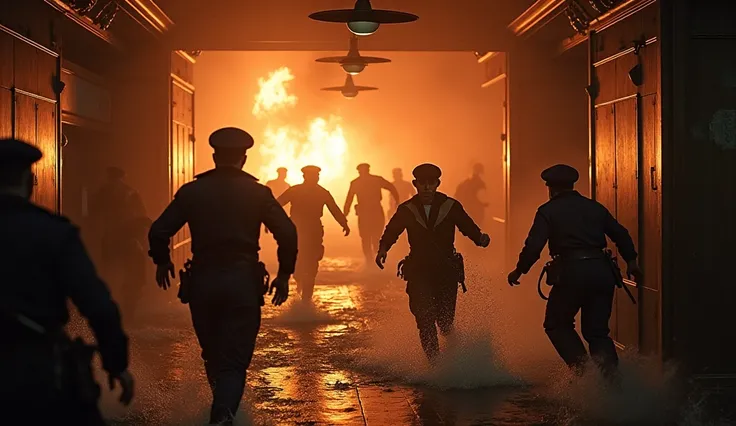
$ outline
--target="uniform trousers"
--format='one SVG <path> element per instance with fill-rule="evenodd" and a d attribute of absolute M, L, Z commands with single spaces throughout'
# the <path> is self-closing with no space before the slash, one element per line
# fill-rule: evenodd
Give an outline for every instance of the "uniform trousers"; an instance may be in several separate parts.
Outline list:
<path fill-rule="evenodd" d="M 210 423 L 231 424 L 241 401 L 246 381 L 246 371 L 251 362 L 261 321 L 262 281 L 257 275 L 257 270 L 254 264 L 246 262 L 221 266 L 198 266 L 195 258 L 190 293 L 190 309 L 195 332 L 201 347 L 207 377 L 213 393 L 213 399 L 210 416 Z"/>
<path fill-rule="evenodd" d="M 579 371 L 589 358 L 582 340 L 575 329 L 575 316 L 581 311 L 581 329 L 583 337 L 588 343 L 590 355 L 606 376 L 617 372 L 618 358 L 614 344 L 609 335 L 609 325 L 615 288 L 615 282 L 608 259 L 571 260 L 563 261 L 560 282 L 552 287 L 547 304 L 544 323 L 545 331 L 558 353 L 571 368 Z"/>

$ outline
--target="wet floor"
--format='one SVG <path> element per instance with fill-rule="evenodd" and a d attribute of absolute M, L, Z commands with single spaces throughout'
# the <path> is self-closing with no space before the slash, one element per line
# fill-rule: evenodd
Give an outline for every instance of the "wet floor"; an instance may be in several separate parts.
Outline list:
<path fill-rule="evenodd" d="M 731 424 L 727 422 L 707 423 L 696 402 L 687 407 L 670 395 L 666 374 L 654 373 L 646 361 L 624 361 L 624 371 L 630 371 L 622 392 L 606 391 L 594 377 L 572 382 L 546 344 L 535 335 L 538 348 L 514 344 L 518 337 L 511 316 L 499 317 L 487 302 L 494 286 L 479 287 L 486 278 L 477 278 L 477 286 L 459 299 L 457 337 L 444 343 L 444 357 L 436 368 L 430 369 L 424 360 L 402 283 L 389 274 L 361 274 L 348 260 L 325 260 L 312 305 L 302 304 L 295 296 L 282 308 L 267 306 L 237 424 L 364 425 L 490 425 Z M 132 370 L 138 380 L 137 398 L 130 409 L 119 408 L 112 393 L 105 391 L 102 404 L 106 415 L 114 425 L 206 425 L 210 396 L 187 308 L 172 300 L 138 315 L 139 326 L 131 328 Z"/>

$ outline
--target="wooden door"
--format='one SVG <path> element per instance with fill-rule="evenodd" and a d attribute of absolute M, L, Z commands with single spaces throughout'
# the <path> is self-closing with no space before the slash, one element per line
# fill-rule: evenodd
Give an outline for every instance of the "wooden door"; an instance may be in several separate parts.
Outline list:
<path fill-rule="evenodd" d="M 640 263 L 644 270 L 644 281 L 640 287 L 639 300 L 640 324 L 640 350 L 645 354 L 661 354 L 660 324 L 662 252 L 661 187 L 661 144 L 658 96 L 654 94 L 642 98 L 641 103 L 642 133 L 641 206 L 641 216 Z"/>
<path fill-rule="evenodd" d="M 608 209 L 615 217 L 616 213 L 616 149 L 614 104 L 606 104 L 595 108 L 595 184 L 594 188 L 596 200 Z M 610 323 L 611 335 L 617 336 L 616 301 L 614 301 Z M 608 241 L 609 248 L 612 242 Z"/>
<path fill-rule="evenodd" d="M 172 81 L 172 101 L 171 105 L 172 121 L 171 160 L 171 174 L 170 179 L 172 196 L 183 185 L 193 180 L 194 172 L 194 91 L 175 80 Z M 191 244 L 191 235 L 187 225 L 173 239 L 173 249 L 172 258 L 177 266 L 181 266 L 190 254 Z"/>
<path fill-rule="evenodd" d="M 498 233 L 497 247 L 501 249 L 495 252 L 499 259 L 499 265 L 508 266 L 508 270 L 513 269 L 512 265 L 507 265 L 508 260 L 508 242 L 510 239 L 509 221 L 510 161 L 508 130 L 508 81 L 505 77 L 502 82 L 501 109 L 501 131 L 500 138 L 502 146 L 502 155 L 501 153 L 503 195 L 500 201 L 503 203 L 503 208 L 498 210 L 503 212 L 502 222 L 494 218 L 494 221 L 502 225 L 502 232 Z"/>
<path fill-rule="evenodd" d="M 13 121 L 12 117 L 13 101 L 13 93 L 8 89 L 0 87 L 0 138 L 9 138 L 13 137 Z"/>
<path fill-rule="evenodd" d="M 43 158 L 34 165 L 35 178 L 34 183 L 33 202 L 52 211 L 58 211 L 58 156 L 56 103 L 28 94 L 16 92 L 14 97 L 15 137 L 26 142 L 33 144 L 43 152 Z"/>
<path fill-rule="evenodd" d="M 627 228 L 638 248 L 639 220 L 639 118 L 638 97 L 629 97 L 596 106 L 595 115 L 595 199 L 603 204 L 620 223 Z M 639 344 L 639 314 L 637 308 L 631 301 L 623 289 L 618 289 L 614 299 L 610 325 L 612 336 L 620 346 L 637 348 Z M 626 281 L 634 297 L 638 298 L 635 283 Z M 624 272 L 627 266 L 619 256 L 620 266 Z M 615 246 L 609 239 L 609 246 L 615 250 Z"/>
<path fill-rule="evenodd" d="M 639 247 L 638 241 L 639 229 L 639 187 L 638 183 L 639 161 L 638 149 L 639 139 L 639 121 L 638 96 L 620 101 L 614 104 L 615 130 L 616 206 L 615 217 L 628 231 L 634 241 L 636 247 Z M 638 308 L 629 298 L 624 289 L 617 289 L 615 305 L 617 325 L 616 340 L 625 347 L 639 348 L 639 319 Z M 634 282 L 625 279 L 625 283 L 636 299 L 638 291 Z M 619 254 L 618 259 L 623 272 L 627 269 L 625 263 Z"/>

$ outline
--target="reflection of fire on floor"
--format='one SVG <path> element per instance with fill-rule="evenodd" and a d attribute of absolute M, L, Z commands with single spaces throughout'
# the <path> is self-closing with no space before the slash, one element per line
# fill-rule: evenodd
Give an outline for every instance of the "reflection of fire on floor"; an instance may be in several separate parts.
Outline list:
<path fill-rule="evenodd" d="M 321 275 L 333 284 L 318 280 L 313 305 L 300 303 L 292 286 L 290 300 L 282 307 L 265 306 L 256 352 L 248 374 L 248 385 L 237 424 L 276 424 L 391 425 L 438 424 L 551 425 L 566 424 L 603 426 L 617 419 L 634 420 L 616 424 L 660 424 L 658 413 L 661 409 L 653 398 L 666 390 L 661 384 L 629 386 L 623 398 L 606 408 L 598 387 L 569 387 L 564 375 L 549 379 L 561 383 L 525 385 L 509 373 L 485 323 L 491 295 L 484 295 L 479 282 L 472 286 L 472 297 L 461 296 L 458 303 L 459 330 L 472 332 L 457 352 L 446 351 L 448 355 L 435 370 L 429 369 L 421 351 L 403 282 L 384 278 L 339 282 L 339 277 L 352 272 L 343 260 L 328 260 L 336 268 Z M 146 312 L 147 326 L 131 331 L 132 371 L 136 376 L 138 393 L 133 406 L 127 410 L 119 408 L 114 395 L 105 389 L 102 404 L 113 425 L 200 425 L 206 423 L 211 395 L 204 376 L 198 347 L 186 307 L 170 305 Z M 580 413 L 593 410 L 591 420 Z"/>

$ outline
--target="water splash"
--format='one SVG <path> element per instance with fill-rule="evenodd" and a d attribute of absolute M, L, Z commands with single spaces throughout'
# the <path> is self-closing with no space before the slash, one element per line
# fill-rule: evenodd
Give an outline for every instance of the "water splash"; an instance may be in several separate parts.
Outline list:
<path fill-rule="evenodd" d="M 279 325 L 296 325 L 303 324 L 318 325 L 331 324 L 336 321 L 330 314 L 319 309 L 315 304 L 310 301 L 306 301 L 302 300 L 297 298 L 287 304 L 286 308 L 280 313 L 275 316 L 273 320 L 274 324 Z"/>

